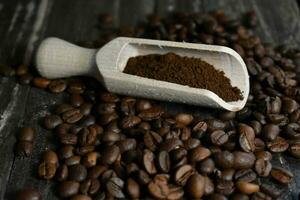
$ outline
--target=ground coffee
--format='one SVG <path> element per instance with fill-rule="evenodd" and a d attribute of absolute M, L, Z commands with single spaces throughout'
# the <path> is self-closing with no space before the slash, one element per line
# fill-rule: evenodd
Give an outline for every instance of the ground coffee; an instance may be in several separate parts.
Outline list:
<path fill-rule="evenodd" d="M 155 54 L 133 57 L 129 59 L 125 68 L 124 73 L 135 75 L 143 77 L 175 83 L 189 86 L 195 88 L 200 88 L 207 89 L 215 93 L 225 101 L 234 101 L 241 100 L 242 96 L 241 92 L 237 87 L 233 87 L 230 82 L 230 79 L 225 76 L 223 71 L 218 70 L 208 63 L 198 58 L 186 57 L 182 57 L 174 53 L 168 53 L 163 55 Z"/>

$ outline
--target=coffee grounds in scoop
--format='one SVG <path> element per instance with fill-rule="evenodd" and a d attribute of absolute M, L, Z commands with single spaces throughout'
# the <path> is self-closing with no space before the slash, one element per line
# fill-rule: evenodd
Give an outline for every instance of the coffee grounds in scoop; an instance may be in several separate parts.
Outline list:
<path fill-rule="evenodd" d="M 240 89 L 231 85 L 230 79 L 226 77 L 223 71 L 215 69 L 212 65 L 198 58 L 188 57 L 182 57 L 174 53 L 168 53 L 163 55 L 155 54 L 133 57 L 129 58 L 126 66 L 123 72 L 127 74 L 135 75 L 148 78 L 189 86 L 195 88 L 200 88 L 209 90 L 213 92 L 227 102 L 236 101 L 243 99 Z"/>

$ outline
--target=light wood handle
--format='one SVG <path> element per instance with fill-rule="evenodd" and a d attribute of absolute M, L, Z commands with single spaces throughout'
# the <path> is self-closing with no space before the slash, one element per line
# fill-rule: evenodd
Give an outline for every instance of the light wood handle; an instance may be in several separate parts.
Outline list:
<path fill-rule="evenodd" d="M 60 39 L 56 38 L 48 38 L 43 40 L 39 47 L 37 51 L 36 58 L 36 65 L 39 72 L 43 77 L 52 78 L 59 78 L 83 75 L 94 76 L 99 73 L 97 72 L 96 59 L 96 49 L 89 49 L 80 47 Z"/>

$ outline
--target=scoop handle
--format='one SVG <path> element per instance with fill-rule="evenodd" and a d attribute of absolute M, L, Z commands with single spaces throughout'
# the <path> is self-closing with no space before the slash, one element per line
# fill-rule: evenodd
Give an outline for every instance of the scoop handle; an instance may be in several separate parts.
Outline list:
<path fill-rule="evenodd" d="M 85 75 L 90 76 L 94 76 L 99 73 L 97 71 L 96 58 L 96 54 L 97 50 L 93 49 L 83 48 L 57 38 L 50 37 L 42 41 L 40 45 L 37 50 L 36 57 L 36 66 L 39 73 L 44 77 L 53 79 L 56 78 L 61 78 L 65 77 Z"/>

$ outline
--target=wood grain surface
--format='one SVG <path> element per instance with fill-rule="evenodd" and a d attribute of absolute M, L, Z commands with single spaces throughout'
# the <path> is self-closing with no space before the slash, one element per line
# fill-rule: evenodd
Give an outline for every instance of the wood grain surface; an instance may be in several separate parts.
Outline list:
<path fill-rule="evenodd" d="M 293 0 L 163 0 L 132 0 L 128 1 L 122 0 L 1 0 L 0 5 L 0 64 L 5 65 L 13 65 L 19 63 L 24 63 L 32 66 L 32 59 L 36 47 L 41 40 L 48 36 L 56 36 L 71 42 L 86 41 L 92 41 L 98 37 L 99 32 L 96 28 L 99 13 L 111 13 L 114 17 L 114 27 L 133 25 L 142 20 L 149 14 L 154 13 L 165 16 L 174 11 L 197 12 L 205 12 L 220 8 L 232 16 L 238 16 L 245 11 L 254 10 L 259 18 L 259 24 L 255 31 L 264 41 L 275 44 L 290 44 L 296 47 L 300 47 L 300 24 L 299 1 Z M 39 189 L 43 195 L 43 199 L 48 200 L 56 199 L 54 192 L 53 182 L 49 182 L 36 178 L 36 170 L 41 154 L 45 149 L 54 148 L 51 133 L 41 127 L 40 122 L 41 118 L 46 115 L 53 105 L 64 100 L 64 95 L 54 95 L 42 90 L 18 84 L 14 78 L 0 77 L 0 199 L 14 199 L 15 190 L 25 187 L 34 187 Z M 25 125 L 33 127 L 36 131 L 33 155 L 28 158 L 21 158 L 15 157 L 13 152 L 18 128 Z M 285 155 L 277 155 L 274 160 L 274 165 L 283 165 L 293 171 L 295 178 L 288 188 L 277 188 L 285 191 L 281 199 L 289 199 L 296 200 L 300 189 L 300 161 Z M 207 116 L 213 114 L 213 110 L 178 104 L 160 103 L 170 112 L 184 111 L 193 113 L 198 116 Z"/>

